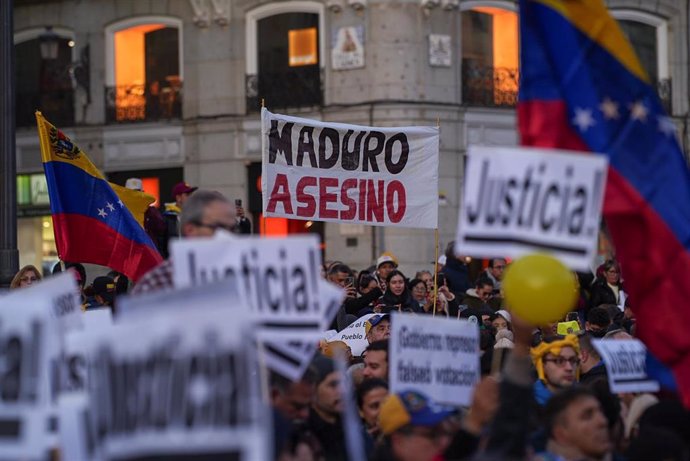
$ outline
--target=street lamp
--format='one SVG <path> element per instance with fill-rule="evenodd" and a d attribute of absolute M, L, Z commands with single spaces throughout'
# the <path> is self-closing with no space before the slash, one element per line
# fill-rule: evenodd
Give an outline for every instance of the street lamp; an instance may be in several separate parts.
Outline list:
<path fill-rule="evenodd" d="M 17 232 L 16 199 L 16 167 L 15 134 L 14 52 L 13 27 L 13 0 L 0 1 L 0 287 L 8 287 L 18 268 Z"/>
<path fill-rule="evenodd" d="M 59 47 L 59 37 L 53 30 L 53 26 L 46 26 L 44 31 L 39 37 L 40 51 L 42 59 L 47 60 L 53 60 L 57 59 L 58 55 Z"/>

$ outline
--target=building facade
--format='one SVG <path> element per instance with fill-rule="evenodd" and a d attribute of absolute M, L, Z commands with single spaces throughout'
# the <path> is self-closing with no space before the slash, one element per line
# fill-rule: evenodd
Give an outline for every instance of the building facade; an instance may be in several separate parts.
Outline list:
<path fill-rule="evenodd" d="M 17 148 L 20 263 L 48 264 L 56 258 L 33 111 L 38 108 L 54 124 L 64 130 L 114 182 L 123 184 L 128 177 L 143 177 L 146 190 L 169 202 L 171 185 L 183 179 L 192 185 L 219 190 L 231 199 L 241 199 L 253 218 L 255 230 L 271 234 L 315 231 L 322 235 L 326 260 L 342 260 L 358 268 L 368 267 L 383 250 L 396 254 L 405 272 L 430 267 L 435 255 L 434 231 L 265 219 L 260 218 L 260 109 L 262 101 L 271 111 L 321 120 L 376 126 L 439 125 L 441 133 L 439 177 L 439 230 L 440 252 L 455 235 L 467 145 L 517 145 L 515 110 L 519 77 L 517 4 L 506 0 L 118 0 L 64 1 L 15 0 L 15 37 L 17 80 Z M 661 97 L 679 125 L 678 132 L 687 137 L 688 105 L 688 12 L 685 2 L 670 0 L 612 0 L 607 3 L 630 38 Z M 438 199 L 429 196 L 429 207 Z"/>

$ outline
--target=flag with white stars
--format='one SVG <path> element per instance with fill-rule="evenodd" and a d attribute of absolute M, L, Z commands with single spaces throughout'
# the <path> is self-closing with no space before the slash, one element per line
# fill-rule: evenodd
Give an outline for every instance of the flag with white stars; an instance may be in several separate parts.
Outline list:
<path fill-rule="evenodd" d="M 582 151 L 609 157 L 609 171 L 603 211 L 621 266 L 626 290 L 637 319 L 637 333 L 654 355 L 673 370 L 686 405 L 690 407 L 690 337 L 685 330 L 690 321 L 690 308 L 686 307 L 690 292 L 690 172 L 678 141 L 675 121 L 665 111 L 656 92 L 655 83 L 649 78 L 617 23 L 610 16 L 601 0 L 572 1 L 558 0 L 520 0 L 521 68 L 518 120 L 522 144 Z"/>
<path fill-rule="evenodd" d="M 153 200 L 140 192 L 119 188 L 117 193 L 100 172 L 91 162 L 86 154 L 62 132 L 52 125 L 38 112 L 36 113 L 44 170 L 48 186 L 56 245 L 59 257 L 64 261 L 99 264 L 122 273 L 132 280 L 136 280 L 162 260 L 155 246 L 143 228 L 143 213 Z M 133 203 L 132 210 L 142 218 L 138 221 L 128 207 L 129 202 Z"/>

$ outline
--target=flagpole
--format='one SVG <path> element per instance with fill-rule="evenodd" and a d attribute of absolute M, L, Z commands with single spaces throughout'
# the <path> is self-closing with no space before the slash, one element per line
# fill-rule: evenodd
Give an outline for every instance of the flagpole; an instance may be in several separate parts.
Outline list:
<path fill-rule="evenodd" d="M 437 270 L 439 255 L 439 235 L 438 224 L 434 231 L 435 241 L 435 255 L 433 264 L 434 270 L 434 281 L 433 304 L 433 315 L 435 318 L 437 308 L 438 292 L 438 287 L 437 283 L 438 279 L 438 270 Z M 440 119 L 441 118 L 437 117 L 437 127 L 440 133 Z M 437 202 L 438 200 L 438 190 L 437 192 Z"/>
<path fill-rule="evenodd" d="M 266 235 L 266 218 L 265 214 L 262 209 L 261 217 L 260 234 L 261 235 Z M 265 99 L 261 97 L 261 109 L 265 108 Z"/>
<path fill-rule="evenodd" d="M 434 271 L 434 288 L 433 297 L 434 295 L 433 302 L 433 316 L 435 316 L 437 307 L 438 291 L 437 281 L 438 279 L 438 272 L 437 267 L 439 255 L 439 232 L 437 227 L 434 232 L 435 234 L 435 248 Z"/>
<path fill-rule="evenodd" d="M 8 287 L 18 268 L 16 190 L 15 111 L 14 61 L 13 16 L 13 0 L 0 1 L 0 287 Z"/>

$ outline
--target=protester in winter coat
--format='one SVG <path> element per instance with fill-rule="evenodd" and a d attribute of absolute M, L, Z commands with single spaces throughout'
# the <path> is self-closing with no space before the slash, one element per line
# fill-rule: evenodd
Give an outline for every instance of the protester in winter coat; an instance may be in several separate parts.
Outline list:
<path fill-rule="evenodd" d="M 311 405 L 307 427 L 318 439 L 322 447 L 326 459 L 330 461 L 347 460 L 347 453 L 344 432 L 341 417 L 343 410 L 343 401 L 341 385 L 342 376 L 335 368 L 335 363 L 330 359 L 319 354 L 312 363 L 317 375 L 316 389 Z"/>
<path fill-rule="evenodd" d="M 382 300 L 382 312 L 389 312 L 393 310 L 404 312 L 419 312 L 418 306 L 407 289 L 405 278 L 401 271 L 395 270 L 390 272 L 386 281 L 386 291 L 383 295 Z"/>
<path fill-rule="evenodd" d="M 445 253 L 446 259 L 446 263 L 442 272 L 445 275 L 449 289 L 453 294 L 459 298 L 463 297 L 466 291 L 472 287 L 469 276 L 469 270 L 465 261 L 456 257 L 454 251 L 455 242 L 453 241 L 448 244 Z"/>
<path fill-rule="evenodd" d="M 603 275 L 596 280 L 592 286 L 591 290 L 590 307 L 596 307 L 602 304 L 613 304 L 620 305 L 621 294 L 624 290 L 620 277 L 620 267 L 617 261 L 613 260 L 607 260 L 603 266 Z"/>

